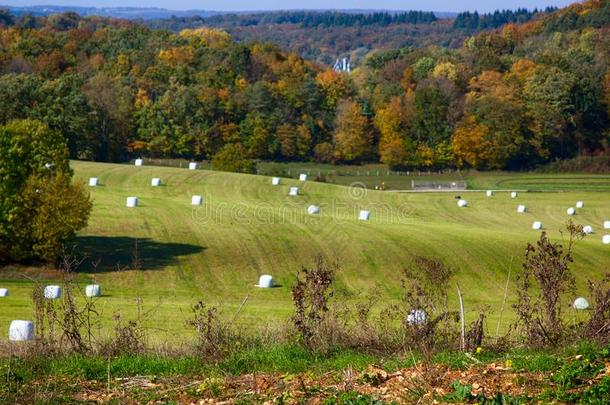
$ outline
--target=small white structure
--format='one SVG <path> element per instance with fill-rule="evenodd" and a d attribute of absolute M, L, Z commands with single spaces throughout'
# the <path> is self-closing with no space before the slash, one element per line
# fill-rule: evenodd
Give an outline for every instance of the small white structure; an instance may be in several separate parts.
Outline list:
<path fill-rule="evenodd" d="M 314 205 L 310 205 L 308 208 L 308 214 L 312 215 L 317 214 L 319 214 L 320 208 L 318 206 Z"/>
<path fill-rule="evenodd" d="M 137 207 L 138 205 L 138 199 L 139 198 L 131 196 L 133 197 L 127 197 L 126 202 L 126 206 L 129 207 Z"/>
<path fill-rule="evenodd" d="M 153 187 L 157 187 L 161 185 L 161 179 L 159 178 L 154 178 L 151 180 L 151 184 Z"/>
<path fill-rule="evenodd" d="M 527 210 L 526 206 L 524 205 L 518 205 L 517 210 L 518 213 L 525 213 Z"/>
<path fill-rule="evenodd" d="M 139 158 L 137 159 L 135 159 L 135 166 L 143 166 L 143 159 Z"/>
<path fill-rule="evenodd" d="M 610 221 L 604 221 L 603 227 L 605 228 L 603 229 L 610 229 Z"/>
<path fill-rule="evenodd" d="M 299 180 L 302 181 L 306 181 L 307 179 L 307 174 L 306 174 L 303 173 L 299 175 Z"/>
<path fill-rule="evenodd" d="M 534 221 L 532 225 L 532 229 L 537 230 L 543 229 L 542 228 L 542 223 L 539 221 Z"/>
<path fill-rule="evenodd" d="M 289 194 L 291 196 L 296 196 L 298 195 L 298 191 L 299 191 L 298 187 L 290 187 Z"/>
<path fill-rule="evenodd" d="M 583 297 L 578 297 L 573 303 L 573 308 L 579 310 L 585 310 L 589 308 L 589 304 L 587 300 Z"/>
<path fill-rule="evenodd" d="M 94 187 L 98 185 L 98 181 L 99 182 L 97 177 L 93 177 L 89 178 L 89 186 Z"/>
<path fill-rule="evenodd" d="M 193 195 L 191 199 L 191 205 L 197 206 L 202 205 L 203 201 L 203 197 L 200 195 Z"/>
<path fill-rule="evenodd" d="M 464 208 L 462 207 L 467 207 L 468 203 L 466 200 L 462 199 L 459 199 L 457 203 L 458 207 Z"/>
<path fill-rule="evenodd" d="M 0 288 L 0 297 L 7 297 L 9 294 L 9 290 L 6 288 Z"/>
<path fill-rule="evenodd" d="M 189 165 L 189 170 L 197 170 L 199 167 L 198 163 L 194 162 L 190 162 Z"/>
<path fill-rule="evenodd" d="M 513 199 L 518 197 L 518 192 L 514 191 L 512 192 L 511 193 L 511 198 L 513 198 Z"/>
<path fill-rule="evenodd" d="M 24 320 L 13 320 L 10 325 L 9 330 L 9 341 L 29 341 L 34 339 L 34 326 L 33 322 Z"/>
<path fill-rule="evenodd" d="M 577 201 L 576 204 L 576 208 L 583 208 L 584 206 L 584 202 L 582 201 Z"/>
<path fill-rule="evenodd" d="M 361 210 L 358 218 L 359 220 L 368 221 L 370 217 L 370 212 L 367 210 Z"/>
<path fill-rule="evenodd" d="M 54 285 L 45 286 L 43 293 L 45 299 L 59 299 L 61 296 L 62 290 L 60 286 Z"/>
<path fill-rule="evenodd" d="M 588 225 L 583 227 L 583 232 L 586 234 L 592 234 L 593 232 L 593 228 L 590 226 Z"/>
<path fill-rule="evenodd" d="M 567 214 L 571 216 L 575 215 L 575 208 L 571 207 L 569 208 L 568 208 L 566 212 L 567 212 Z"/>
<path fill-rule="evenodd" d="M 494 195 L 494 192 L 491 190 L 487 190 L 486 193 L 487 197 L 490 197 Z"/>
<path fill-rule="evenodd" d="M 272 185 L 276 186 L 280 184 L 280 178 L 278 177 L 273 177 L 272 180 Z"/>
<path fill-rule="evenodd" d="M 602 243 L 605 244 L 610 244 L 610 234 L 606 234 L 608 235 L 604 235 L 602 239 Z"/>
<path fill-rule="evenodd" d="M 416 325 L 421 324 L 425 322 L 427 317 L 425 311 L 417 309 L 418 310 L 411 310 L 411 311 L 407 316 L 406 320 L 409 325 Z"/>
<path fill-rule="evenodd" d="M 86 297 L 99 297 L 101 294 L 101 289 L 100 285 L 94 284 L 90 285 L 87 285 L 85 289 L 85 293 Z"/>
<path fill-rule="evenodd" d="M 274 281 L 272 276 L 264 274 L 260 276 L 258 285 L 256 285 L 257 287 L 262 288 L 270 288 L 274 287 Z"/>

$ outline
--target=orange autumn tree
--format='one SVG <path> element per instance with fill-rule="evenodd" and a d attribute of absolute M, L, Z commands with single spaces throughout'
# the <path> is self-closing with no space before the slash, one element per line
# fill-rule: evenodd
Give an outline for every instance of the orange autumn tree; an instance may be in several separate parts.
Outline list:
<path fill-rule="evenodd" d="M 343 100 L 339 104 L 335 121 L 335 131 L 333 135 L 334 150 L 335 158 L 342 161 L 355 161 L 364 157 L 371 148 L 372 140 L 370 134 L 368 119 L 362 114 L 360 106 L 355 102 L 347 100 Z"/>
<path fill-rule="evenodd" d="M 454 131 L 452 143 L 453 148 L 453 152 L 456 158 L 456 163 L 458 167 L 469 166 L 475 168 L 484 168 L 493 165 L 497 148 L 497 143 L 487 140 L 488 134 L 488 127 L 482 124 L 477 122 L 476 118 L 470 115 L 466 115 L 459 123 Z"/>
<path fill-rule="evenodd" d="M 392 167 L 396 167 L 404 163 L 406 156 L 406 152 L 404 140 L 402 133 L 402 124 L 404 117 L 402 105 L 400 97 L 393 97 L 387 105 L 377 111 L 374 121 L 374 123 L 380 134 L 379 149 L 380 160 L 384 163 Z"/>

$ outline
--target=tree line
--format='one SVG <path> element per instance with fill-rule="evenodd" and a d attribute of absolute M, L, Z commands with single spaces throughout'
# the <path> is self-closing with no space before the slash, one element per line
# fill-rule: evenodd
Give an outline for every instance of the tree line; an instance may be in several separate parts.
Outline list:
<path fill-rule="evenodd" d="M 476 11 L 472 12 L 467 11 L 458 14 L 453 23 L 453 28 L 460 29 L 480 30 L 485 29 L 498 28 L 508 23 L 524 23 L 529 21 L 540 13 L 551 14 L 559 9 L 555 7 L 550 6 L 541 11 L 536 8 L 531 11 L 525 8 L 520 8 L 516 10 L 496 10 L 492 13 L 480 14 Z"/>
<path fill-rule="evenodd" d="M 508 24 L 501 29 L 472 36 L 456 49 L 428 46 L 373 52 L 353 75 L 339 74 L 270 44 L 236 42 L 227 32 L 212 28 L 186 29 L 177 34 L 119 20 L 61 15 L 37 18 L 35 28 L 28 28 L 18 20 L 0 29 L 0 125 L 16 119 L 36 119 L 64 136 L 71 158 L 121 162 L 137 156 L 213 159 L 219 166 L 249 172 L 251 159 L 341 162 L 381 161 L 393 167 L 474 167 L 484 169 L 523 169 L 541 163 L 582 154 L 608 153 L 610 84 L 608 42 L 604 29 L 593 26 L 548 32 L 545 26 L 572 12 L 596 22 L 606 15 L 604 3 L 591 0 L 525 24 Z M 235 155 L 245 162 L 230 162 Z"/>

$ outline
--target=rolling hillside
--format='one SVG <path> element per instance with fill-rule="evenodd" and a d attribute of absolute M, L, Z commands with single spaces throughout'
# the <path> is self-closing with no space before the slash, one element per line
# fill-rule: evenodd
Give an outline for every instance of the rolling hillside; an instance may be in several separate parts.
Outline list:
<path fill-rule="evenodd" d="M 606 191 L 537 192 L 521 193 L 517 199 L 511 199 L 508 192 L 498 192 L 491 198 L 481 192 L 467 192 L 461 195 L 469 201 L 469 208 L 458 209 L 453 193 L 388 193 L 284 178 L 280 186 L 272 187 L 270 177 L 162 167 L 73 162 L 75 177 L 85 180 L 92 176 L 99 177 L 101 185 L 90 190 L 94 209 L 88 227 L 78 237 L 78 251 L 92 258 L 82 265 L 78 279 L 81 284 L 94 280 L 102 285 L 104 295 L 98 302 L 104 321 L 103 330 L 110 325 L 113 313 L 135 314 L 135 296 L 142 296 L 145 308 L 154 309 L 148 322 L 154 329 L 155 340 L 180 339 L 190 305 L 201 299 L 221 306 L 230 315 L 247 295 L 248 300 L 237 321 L 245 326 L 266 323 L 271 327 L 291 314 L 290 290 L 296 271 L 303 265 L 309 265 L 315 255 L 322 254 L 340 262 L 336 297 L 347 300 L 361 299 L 375 288 L 383 306 L 400 297 L 401 272 L 416 254 L 438 257 L 457 269 L 459 283 L 464 291 L 469 321 L 482 307 L 490 310 L 489 331 L 495 331 L 508 270 L 512 273 L 511 282 L 520 268 L 525 244 L 536 240 L 540 232 L 530 229 L 533 220 L 540 220 L 553 238 L 561 238 L 560 230 L 568 219 L 566 209 L 581 199 L 585 205 L 574 218 L 575 222 L 592 225 L 596 232 L 577 245 L 574 269 L 579 293 L 585 294 L 585 279 L 602 274 L 610 268 L 610 246 L 601 244 L 603 220 L 610 220 L 610 194 Z M 29 319 L 33 316 L 29 298 L 33 282 L 22 275 L 26 273 L 46 282 L 42 277 L 57 278 L 53 271 L 41 272 L 25 269 L 5 269 L 0 275 L 0 287 L 10 287 L 10 297 L 0 300 L 0 333 L 5 334 L 10 319 Z M 526 175 L 520 183 L 518 174 L 508 183 L 500 175 L 468 180 L 472 184 L 520 189 L 529 184 Z M 272 274 L 281 286 L 270 290 L 255 289 L 259 274 Z M 136 239 L 142 270 L 130 269 Z M 137 209 L 125 208 L 125 198 L 136 195 L 141 203 Z M 193 208 L 190 204 L 192 194 L 204 195 L 205 205 Z M 371 221 L 357 221 L 359 209 L 371 210 Z M 321 206 L 320 216 L 306 215 L 310 203 Z M 289 186 L 300 186 L 300 196 L 288 197 Z M 608 176 L 590 176 L 593 183 L 608 183 Z M 153 189 L 150 184 L 152 177 L 160 177 L 164 185 Z M 516 204 L 527 204 L 528 214 L 517 214 Z M 506 328 L 512 311 L 506 307 L 502 329 Z M 554 176 L 538 176 L 552 184 Z M 89 264 L 100 259 L 96 267 Z"/>

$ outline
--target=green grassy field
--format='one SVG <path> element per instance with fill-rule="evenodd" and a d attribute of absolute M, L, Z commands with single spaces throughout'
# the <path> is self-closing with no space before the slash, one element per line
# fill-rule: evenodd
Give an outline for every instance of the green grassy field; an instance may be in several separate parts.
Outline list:
<path fill-rule="evenodd" d="M 275 326 L 291 314 L 290 287 L 300 266 L 309 265 L 317 253 L 339 261 L 341 268 L 337 282 L 338 297 L 357 301 L 375 289 L 384 304 L 400 298 L 401 269 L 409 265 L 415 254 L 439 257 L 457 270 L 457 279 L 464 292 L 468 320 L 473 319 L 481 308 L 491 311 L 487 328 L 494 333 L 508 272 L 512 273 L 508 304 L 514 300 L 514 276 L 520 269 L 525 244 L 536 240 L 540 233 L 531 229 L 533 220 L 540 220 L 554 239 L 561 239 L 560 231 L 568 219 L 566 209 L 580 199 L 586 203 L 573 218 L 576 222 L 593 226 L 595 233 L 578 244 L 573 268 L 579 294 L 586 294 L 586 280 L 610 270 L 610 246 L 601 244 L 603 220 L 610 220 L 610 176 L 488 174 L 471 173 L 467 180 L 473 188 L 553 190 L 553 183 L 561 190 L 571 183 L 570 192 L 522 192 L 517 199 L 511 199 L 508 192 L 499 192 L 489 199 L 483 192 L 467 192 L 463 195 L 469 202 L 469 208 L 458 209 L 453 193 L 394 193 L 357 189 L 330 184 L 283 179 L 280 186 L 272 187 L 270 177 L 164 167 L 72 162 L 76 177 L 84 181 L 93 175 L 100 178 L 101 186 L 90 189 L 93 205 L 89 226 L 78 235 L 78 250 L 90 258 L 80 269 L 78 282 L 83 285 L 94 280 L 102 285 L 104 295 L 97 304 L 102 313 L 101 331 L 108 331 L 114 312 L 132 315 L 136 312 L 136 296 L 143 297 L 145 308 L 153 311 L 148 322 L 155 341 L 184 339 L 190 305 L 201 299 L 220 306 L 231 315 L 245 297 L 250 296 L 236 323 L 246 328 L 253 325 Z M 0 336 L 6 336 L 10 319 L 33 319 L 29 295 L 34 281 L 22 276 L 24 272 L 45 283 L 54 278 L 54 272 L 7 268 L 0 271 L 0 287 L 10 288 L 10 297 L 0 299 Z M 259 274 L 272 273 L 280 287 L 272 289 L 255 289 Z M 142 270 L 129 269 L 136 240 L 142 264 Z M 192 194 L 204 195 L 205 205 L 193 208 L 190 204 Z M 135 209 L 125 207 L 126 196 L 137 196 L 141 204 Z M 357 221 L 359 209 L 371 210 L 371 221 Z M 306 215 L 309 204 L 319 205 L 322 212 L 317 216 Z M 300 196 L 288 197 L 289 186 L 300 186 Z M 507 304 L 502 329 L 507 327 L 512 311 Z M 154 189 L 150 184 L 152 177 L 161 177 L 163 185 Z M 517 214 L 516 204 L 527 204 L 528 214 Z M 100 259 L 96 268 L 89 263 Z"/>

